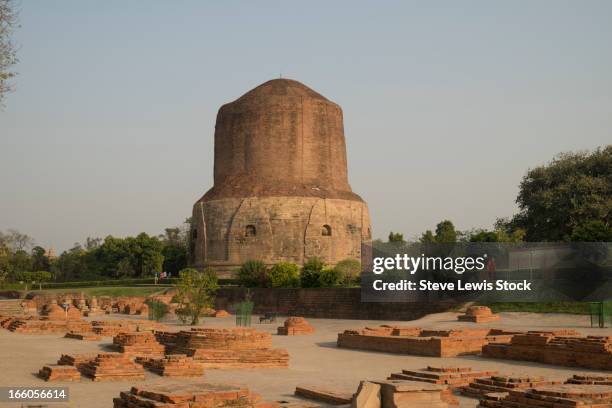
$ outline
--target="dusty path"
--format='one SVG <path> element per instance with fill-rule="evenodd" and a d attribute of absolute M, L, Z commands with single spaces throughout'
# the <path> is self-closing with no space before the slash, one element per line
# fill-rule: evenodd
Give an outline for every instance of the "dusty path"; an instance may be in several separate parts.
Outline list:
<path fill-rule="evenodd" d="M 455 327 L 497 327 L 527 329 L 575 328 L 585 334 L 612 335 L 612 329 L 590 329 L 588 316 L 553 314 L 503 313 L 501 322 L 481 325 L 456 322 L 456 313 L 443 313 L 428 316 L 420 320 L 408 322 L 308 319 L 318 331 L 311 336 L 273 336 L 274 347 L 287 348 L 290 355 L 290 369 L 238 370 L 208 370 L 203 379 L 162 380 L 157 376 L 147 372 L 145 383 L 196 382 L 200 381 L 242 383 L 271 400 L 293 400 L 292 392 L 297 384 L 315 384 L 335 387 L 351 392 L 355 390 L 359 381 L 363 379 L 382 379 L 391 373 L 406 368 L 419 369 L 431 364 L 466 365 L 482 369 L 494 369 L 506 373 L 523 373 L 565 378 L 576 372 L 584 372 L 588 370 L 529 363 L 486 359 L 476 356 L 470 356 L 442 359 L 438 358 L 398 355 L 335 348 L 337 333 L 345 329 L 363 327 L 367 325 L 398 324 L 441 329 Z M 58 335 L 29 335 L 12 333 L 0 328 L 0 386 L 46 386 L 60 383 L 46 383 L 33 375 L 44 365 L 56 362 L 60 355 L 65 352 L 78 353 L 102 351 L 113 339 L 107 338 L 100 342 L 88 342 L 66 339 Z M 118 396 L 120 391 L 128 390 L 132 384 L 128 382 L 95 383 L 84 379 L 79 383 L 65 383 L 70 388 L 71 402 L 62 406 L 85 408 L 112 408 L 112 398 Z M 233 318 L 216 319 L 206 318 L 204 324 L 210 327 L 233 327 Z M 274 324 L 253 324 L 255 328 L 275 333 L 276 326 L 281 324 L 282 320 Z M 460 397 L 461 407 L 476 407 L 477 400 Z M 0 407 L 20 407 L 20 404 L 0 403 Z M 172 321 L 171 327 L 176 330 L 182 328 Z"/>

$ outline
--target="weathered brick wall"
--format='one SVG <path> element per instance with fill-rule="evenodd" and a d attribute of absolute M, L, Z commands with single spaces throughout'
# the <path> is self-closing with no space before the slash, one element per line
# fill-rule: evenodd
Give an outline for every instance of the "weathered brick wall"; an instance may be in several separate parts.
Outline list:
<path fill-rule="evenodd" d="M 197 203 L 194 207 L 193 218 L 194 226 L 198 228 L 198 236 L 205 234 L 195 245 L 194 252 L 197 266 L 211 265 L 222 276 L 228 275 L 245 261 L 252 259 L 260 260 L 270 265 L 281 261 L 299 264 L 303 264 L 306 259 L 317 256 L 331 266 L 346 258 L 360 259 L 362 239 L 370 239 L 370 223 L 367 205 L 361 201 L 307 197 L 248 197 L 246 198 L 229 198 Z M 251 225 L 256 228 L 256 236 L 245 236 L 246 227 Z M 322 235 L 323 225 L 329 225 L 332 233 L 328 236 Z"/>
<path fill-rule="evenodd" d="M 446 311 L 453 307 L 453 302 L 411 303 L 362 303 L 360 299 L 361 292 L 360 288 L 313 288 L 311 289 L 251 289 L 252 299 L 255 304 L 255 313 L 274 312 L 284 315 L 297 315 L 306 317 L 325 318 L 379 320 L 414 320 L 431 313 Z M 216 309 L 234 310 L 232 306 L 245 299 L 246 289 L 242 288 L 222 288 L 217 292 Z"/>

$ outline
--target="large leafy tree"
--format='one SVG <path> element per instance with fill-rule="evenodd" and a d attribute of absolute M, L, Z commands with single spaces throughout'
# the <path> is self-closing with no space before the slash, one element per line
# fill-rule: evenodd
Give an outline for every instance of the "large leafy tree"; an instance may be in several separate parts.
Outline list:
<path fill-rule="evenodd" d="M 33 270 L 40 271 L 48 271 L 50 268 L 50 262 L 45 249 L 39 246 L 35 246 L 32 250 L 32 266 Z"/>
<path fill-rule="evenodd" d="M 455 228 L 454 224 L 449 220 L 443 220 L 436 225 L 435 234 L 430 230 L 424 232 L 418 240 L 422 243 L 453 243 L 457 242 L 458 237 L 458 233 Z"/>
<path fill-rule="evenodd" d="M 16 16 L 15 5 L 12 0 L 0 0 L 0 106 L 2 105 L 5 94 L 12 89 L 11 85 L 9 81 L 16 74 L 9 69 L 17 62 L 16 54 L 14 45 L 11 39 L 12 32 L 16 25 Z"/>
<path fill-rule="evenodd" d="M 523 228 L 526 232 L 526 241 L 563 241 L 578 240 L 591 241 L 601 237 L 609 237 L 612 226 L 612 145 L 591 152 L 567 153 L 558 155 L 549 164 L 530 169 L 522 181 L 517 199 L 520 211 L 509 223 L 513 228 Z M 592 231 L 593 236 L 588 235 Z"/>
<path fill-rule="evenodd" d="M 159 238 L 163 245 L 162 253 L 164 257 L 163 266 L 163 270 L 177 276 L 179 271 L 187 267 L 189 255 L 188 252 L 189 241 L 188 234 L 189 230 L 187 223 L 182 227 L 165 228 L 165 234 L 160 235 Z"/>

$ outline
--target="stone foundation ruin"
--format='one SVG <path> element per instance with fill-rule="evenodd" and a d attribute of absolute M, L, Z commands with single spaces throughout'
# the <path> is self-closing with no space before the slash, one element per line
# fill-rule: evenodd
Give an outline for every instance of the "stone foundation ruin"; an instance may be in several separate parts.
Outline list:
<path fill-rule="evenodd" d="M 531 361 L 556 365 L 597 369 L 612 370 L 612 337 L 594 336 L 578 337 L 576 332 L 571 330 L 545 332 L 541 331 L 530 332 L 514 336 L 509 343 L 500 344 L 493 341 L 482 349 L 484 357 L 517 360 Z"/>
<path fill-rule="evenodd" d="M 269 333 L 259 332 L 251 328 L 218 329 L 202 328 L 193 328 L 188 331 L 181 331 L 177 333 L 165 332 L 156 332 L 156 337 L 161 344 L 165 345 L 167 354 L 184 354 L 201 363 L 206 368 L 288 368 L 289 355 L 285 349 L 272 349 L 272 339 Z"/>
<path fill-rule="evenodd" d="M 113 408 L 151 407 L 168 408 L 219 408 L 223 407 L 244 408 L 277 408 L 279 404 L 262 401 L 260 396 L 243 387 L 230 385 L 210 384 L 166 384 L 164 385 L 153 385 L 132 387 L 129 392 L 121 392 L 119 397 L 113 399 Z"/>
<path fill-rule="evenodd" d="M 467 329 L 445 330 L 428 330 L 414 327 L 394 326 L 384 326 L 354 330 L 348 330 L 338 334 L 337 347 L 405 354 L 440 357 L 451 357 L 469 354 L 480 354 L 483 346 L 491 342 L 502 343 L 508 343 L 516 332 L 493 329 Z"/>

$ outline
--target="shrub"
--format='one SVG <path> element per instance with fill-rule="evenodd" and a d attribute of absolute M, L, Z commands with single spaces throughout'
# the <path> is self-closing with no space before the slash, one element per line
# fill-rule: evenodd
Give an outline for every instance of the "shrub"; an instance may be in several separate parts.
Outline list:
<path fill-rule="evenodd" d="M 218 287 L 216 274 L 209 268 L 203 271 L 190 268 L 186 268 L 179 272 L 179 279 L 176 298 L 180 304 L 176 312 L 178 317 L 184 322 L 190 321 L 191 326 L 198 324 L 200 317 L 204 310 L 213 306 L 214 302 L 214 293 Z"/>
<path fill-rule="evenodd" d="M 321 283 L 319 278 L 322 271 L 324 267 L 323 261 L 316 257 L 314 258 L 309 258 L 303 266 L 300 276 L 301 286 L 305 288 L 320 287 Z"/>
<path fill-rule="evenodd" d="M 146 302 L 148 306 L 149 314 L 148 313 L 149 320 L 161 321 L 168 313 L 169 311 L 168 305 L 162 301 L 150 299 Z"/>
<path fill-rule="evenodd" d="M 329 287 L 338 286 L 343 283 L 343 277 L 341 273 L 335 268 L 324 268 L 319 274 L 319 287 Z"/>
<path fill-rule="evenodd" d="M 249 287 L 265 287 L 269 286 L 269 281 L 268 270 L 263 262 L 256 260 L 249 260 L 242 264 L 237 273 L 238 275 L 239 282 L 242 286 Z"/>
<path fill-rule="evenodd" d="M 337 263 L 334 269 L 336 269 L 342 278 L 342 283 L 347 284 L 353 283 L 358 281 L 360 276 L 361 270 L 361 264 L 358 260 L 352 259 L 346 259 Z"/>
<path fill-rule="evenodd" d="M 298 266 L 294 264 L 282 262 L 276 264 L 269 270 L 268 275 L 271 286 L 277 288 L 284 288 L 299 287 L 300 283 L 300 279 Z"/>

